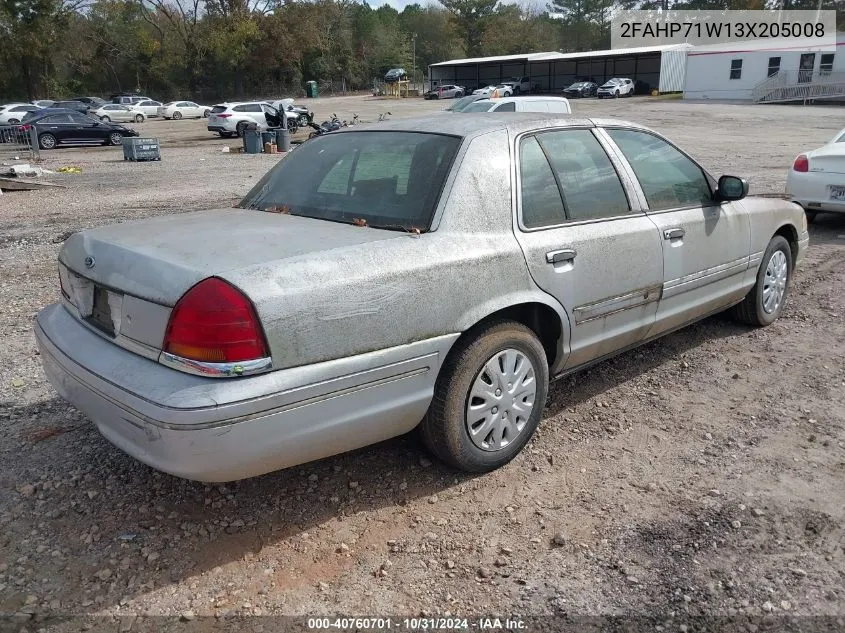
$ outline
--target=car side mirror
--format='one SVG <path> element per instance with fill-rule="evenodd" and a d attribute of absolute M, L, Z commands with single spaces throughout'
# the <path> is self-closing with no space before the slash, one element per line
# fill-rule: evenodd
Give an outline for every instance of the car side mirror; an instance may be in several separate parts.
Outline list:
<path fill-rule="evenodd" d="M 734 176 L 726 175 L 722 175 L 719 179 L 716 193 L 719 201 L 727 201 L 740 200 L 748 195 L 749 185 L 746 179 Z"/>

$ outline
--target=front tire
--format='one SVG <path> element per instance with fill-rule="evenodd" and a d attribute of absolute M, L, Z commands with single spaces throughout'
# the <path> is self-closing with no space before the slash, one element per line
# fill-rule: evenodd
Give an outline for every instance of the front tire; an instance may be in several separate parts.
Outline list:
<path fill-rule="evenodd" d="M 614 98 L 619 98 L 620 95 L 619 90 L 616 90 L 614 93 Z"/>
<path fill-rule="evenodd" d="M 182 118 L 182 116 L 181 112 L 177 111 L 175 111 L 172 116 L 172 117 L 174 120 L 178 120 Z"/>
<path fill-rule="evenodd" d="M 540 421 L 548 391 L 548 364 L 544 348 L 534 333 L 524 325 L 511 321 L 497 321 L 485 326 L 458 343 L 445 362 L 437 379 L 430 408 L 420 427 L 423 443 L 441 460 L 459 469 L 470 472 L 487 472 L 503 466 L 514 458 L 529 441 Z"/>
<path fill-rule="evenodd" d="M 768 326 L 779 318 L 786 304 L 792 273 L 793 260 L 790 246 L 786 239 L 779 235 L 772 238 L 763 256 L 755 284 L 740 304 L 733 308 L 733 317 L 746 324 L 757 327 Z"/>
<path fill-rule="evenodd" d="M 109 143 L 113 146 L 117 146 L 122 145 L 123 135 L 118 132 L 114 132 L 109 135 Z"/>
<path fill-rule="evenodd" d="M 100 119 L 102 122 L 107 123 L 111 122 L 111 120 L 109 116 L 105 115 L 100 118 Z"/>
<path fill-rule="evenodd" d="M 208 118 L 210 115 L 210 110 L 207 109 L 203 111 L 202 118 Z"/>

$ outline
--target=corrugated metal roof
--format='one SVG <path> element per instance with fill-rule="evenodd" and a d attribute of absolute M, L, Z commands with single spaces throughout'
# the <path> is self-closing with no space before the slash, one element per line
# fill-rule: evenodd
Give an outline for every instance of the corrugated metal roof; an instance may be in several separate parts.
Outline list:
<path fill-rule="evenodd" d="M 461 59 L 450 60 L 433 64 L 430 67 L 468 65 L 517 61 L 536 62 L 575 59 L 589 57 L 610 57 L 626 55 L 659 52 L 671 50 L 687 50 L 693 47 L 688 44 L 677 44 L 673 45 L 667 45 L 621 49 L 614 49 L 595 51 L 589 51 L 573 53 L 563 53 L 554 51 L 511 55 Z"/>

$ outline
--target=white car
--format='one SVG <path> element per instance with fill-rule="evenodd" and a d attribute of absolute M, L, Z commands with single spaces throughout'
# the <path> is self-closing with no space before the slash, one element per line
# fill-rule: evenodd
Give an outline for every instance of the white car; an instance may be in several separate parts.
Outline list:
<path fill-rule="evenodd" d="M 166 119 L 171 119 L 178 120 L 184 118 L 204 118 L 208 117 L 212 109 L 210 107 L 197 104 L 191 101 L 174 101 L 164 104 L 158 108 L 158 115 Z"/>
<path fill-rule="evenodd" d="M 124 122 L 133 121 L 138 123 L 142 122 L 147 118 L 143 111 L 132 106 L 127 106 L 111 103 L 113 104 L 105 104 L 92 112 L 89 113 L 104 122 Z"/>
<path fill-rule="evenodd" d="M 146 117 L 153 117 L 158 116 L 158 110 L 163 105 L 159 102 L 152 100 L 144 100 L 146 101 L 141 101 L 133 105 L 127 107 L 143 112 Z"/>
<path fill-rule="evenodd" d="M 220 137 L 242 136 L 247 126 L 254 122 L 259 130 L 281 127 L 282 114 L 269 103 L 261 101 L 224 103 L 213 106 L 208 117 L 207 126 L 208 131 L 219 133 Z M 295 115 L 288 117 L 286 112 L 283 119 L 287 121 L 288 128 L 295 132 L 297 124 Z"/>
<path fill-rule="evenodd" d="M 508 97 L 513 95 L 513 89 L 511 86 L 504 84 L 499 84 L 497 85 L 490 85 L 473 91 L 472 95 L 481 95 L 493 98 L 500 97 Z"/>
<path fill-rule="evenodd" d="M 37 100 L 30 103 L 37 106 L 40 108 L 46 108 L 51 107 L 57 102 L 54 100 Z"/>
<path fill-rule="evenodd" d="M 830 141 L 821 147 L 797 156 L 787 175 L 786 191 L 794 201 L 805 209 L 808 221 L 812 221 L 819 211 L 845 213 L 845 128 Z"/>
<path fill-rule="evenodd" d="M 471 103 L 460 111 L 465 113 L 478 112 L 549 112 L 567 114 L 572 112 L 568 99 L 559 97 L 524 96 L 526 97 L 484 98 Z"/>
<path fill-rule="evenodd" d="M 510 87 L 514 95 L 518 95 L 524 93 L 529 93 L 531 88 L 530 78 L 526 76 L 516 78 L 503 82 L 503 85 L 511 86 Z"/>
<path fill-rule="evenodd" d="M 0 106 L 0 124 L 5 125 L 20 123 L 24 116 L 29 112 L 37 111 L 41 109 L 40 107 L 32 104 L 20 103 L 14 103 Z"/>
<path fill-rule="evenodd" d="M 635 84 L 631 79 L 625 78 L 612 78 L 598 88 L 597 93 L 598 98 L 616 98 L 622 96 L 631 96 L 634 94 Z"/>

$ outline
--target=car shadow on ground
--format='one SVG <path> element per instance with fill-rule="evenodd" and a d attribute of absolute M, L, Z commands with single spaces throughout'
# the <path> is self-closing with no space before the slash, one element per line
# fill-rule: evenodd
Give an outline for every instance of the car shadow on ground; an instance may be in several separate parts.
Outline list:
<path fill-rule="evenodd" d="M 845 247 L 845 214 L 820 213 L 808 227 L 808 231 L 810 236 L 810 249 L 815 245 L 831 245 Z"/>
<path fill-rule="evenodd" d="M 235 561 L 256 559 L 264 547 L 286 540 L 295 547 L 313 531 L 330 524 L 333 536 L 322 540 L 327 552 L 314 551 L 314 560 L 334 554 L 334 532 L 343 532 L 342 518 L 360 513 L 405 514 L 409 503 L 435 494 L 447 499 L 456 488 L 476 477 L 455 471 L 429 457 L 414 433 L 359 450 L 255 478 L 223 485 L 191 482 L 157 472 L 127 456 L 104 440 L 84 417 L 57 397 L 28 406 L 0 406 L 20 444 L 0 468 L 0 491 L 6 489 L 7 502 L 0 505 L 0 557 L 11 561 L 29 552 L 28 565 L 35 566 L 60 598 L 63 613 L 83 613 L 112 606 L 167 584 L 176 583 Z M 677 362 L 683 354 L 709 340 L 742 335 L 750 330 L 719 315 L 552 384 L 544 417 L 548 419 L 661 365 Z M 410 518 L 387 523 L 397 532 L 377 534 L 378 543 L 405 536 Z M 0 601 L 1 611 L 21 608 L 26 596 L 20 594 L 11 601 Z M 295 573 L 278 560 L 260 563 L 278 573 Z M 52 464 L 48 472 L 32 470 L 31 463 Z M 528 457 L 520 457 L 507 468 L 523 468 Z M 69 525 L 74 527 L 79 538 L 67 541 Z M 96 580 L 102 570 L 108 570 L 108 579 Z M 76 560 L 88 561 L 84 569 Z"/>

